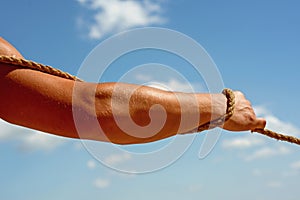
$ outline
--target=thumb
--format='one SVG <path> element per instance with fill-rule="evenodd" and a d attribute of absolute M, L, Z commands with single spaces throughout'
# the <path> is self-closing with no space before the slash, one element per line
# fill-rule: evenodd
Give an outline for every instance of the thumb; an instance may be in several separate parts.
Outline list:
<path fill-rule="evenodd" d="M 254 125 L 254 129 L 264 129 L 266 125 L 266 120 L 263 118 L 258 118 L 257 117 L 256 122 Z"/>

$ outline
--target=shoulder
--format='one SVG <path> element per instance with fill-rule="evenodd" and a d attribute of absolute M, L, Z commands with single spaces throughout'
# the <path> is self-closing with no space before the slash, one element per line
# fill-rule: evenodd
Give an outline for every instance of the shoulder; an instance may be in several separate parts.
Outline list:
<path fill-rule="evenodd" d="M 0 55 L 14 56 L 19 58 L 23 58 L 23 57 L 17 49 L 12 45 L 4 39 L 1 36 L 0 38 Z"/>

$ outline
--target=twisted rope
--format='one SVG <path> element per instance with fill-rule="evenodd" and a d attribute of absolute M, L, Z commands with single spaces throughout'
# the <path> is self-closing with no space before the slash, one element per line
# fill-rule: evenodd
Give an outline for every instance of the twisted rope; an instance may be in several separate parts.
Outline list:
<path fill-rule="evenodd" d="M 57 69 L 50 66 L 45 65 L 28 60 L 20 58 L 18 58 L 10 56 L 0 56 L 0 62 L 8 64 L 11 64 L 20 67 L 28 68 L 56 76 L 72 80 L 77 81 L 83 81 L 75 76 L 71 75 L 70 74 Z"/>
<path fill-rule="evenodd" d="M 0 55 L 0 62 L 13 65 L 20 67 L 27 68 L 45 73 L 63 78 L 76 81 L 82 81 L 82 80 L 70 74 L 57 69 L 50 66 L 41 64 L 36 62 L 20 58 L 13 57 Z M 229 89 L 225 89 L 221 92 L 227 97 L 227 105 L 226 114 L 216 119 L 199 126 L 197 130 L 198 132 L 210 129 L 223 125 L 225 121 L 226 121 L 234 114 L 235 99 L 233 91 Z M 281 133 L 277 133 L 267 129 L 256 129 L 250 132 L 256 132 L 275 139 L 292 143 L 300 145 L 300 139 L 295 137 L 282 134 Z"/>
<path fill-rule="evenodd" d="M 292 136 L 281 134 L 282 133 L 277 133 L 267 129 L 256 129 L 250 132 L 256 132 L 267 136 L 273 138 L 277 140 L 285 141 L 299 145 L 300 145 L 300 139 Z"/>

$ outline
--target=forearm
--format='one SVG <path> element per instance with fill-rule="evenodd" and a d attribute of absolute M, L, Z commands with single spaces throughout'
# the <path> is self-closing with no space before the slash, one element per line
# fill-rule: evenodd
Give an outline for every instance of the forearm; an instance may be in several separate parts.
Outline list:
<path fill-rule="evenodd" d="M 225 113 L 226 107 L 226 98 L 221 94 L 197 94 L 173 92 L 169 92 L 149 87 L 122 83 L 107 83 L 103 84 L 98 84 L 95 101 L 96 107 L 95 111 L 100 125 L 108 140 L 114 143 L 142 143 L 154 141 L 169 137 L 181 133 L 185 133 L 214 118 L 218 117 Z"/>

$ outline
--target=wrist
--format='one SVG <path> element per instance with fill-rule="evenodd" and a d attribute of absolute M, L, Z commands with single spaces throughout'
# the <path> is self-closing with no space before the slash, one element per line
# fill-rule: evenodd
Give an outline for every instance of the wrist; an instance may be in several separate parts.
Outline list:
<path fill-rule="evenodd" d="M 225 95 L 223 94 L 211 94 L 211 113 L 209 121 L 211 121 L 215 119 L 225 115 L 226 114 L 227 104 L 227 99 Z"/>
<path fill-rule="evenodd" d="M 224 122 L 228 120 L 233 114 L 234 113 L 235 101 L 235 95 L 233 91 L 231 89 L 225 88 L 222 92 L 222 94 L 226 96 L 226 110 L 225 114 L 220 116 L 215 119 L 213 119 L 207 123 L 203 124 L 198 127 L 198 131 L 200 132 L 204 130 L 211 129 L 219 126 L 219 127 L 224 125 Z M 218 113 L 219 109 L 217 109 L 222 107 L 217 106 L 220 99 L 218 98 L 212 98 L 212 118 L 216 115 L 220 114 Z M 221 105 L 223 104 L 218 104 Z"/>
<path fill-rule="evenodd" d="M 222 94 L 199 94 L 198 98 L 199 102 L 200 116 L 200 121 L 199 125 L 207 123 L 213 120 L 222 116 L 226 113 L 226 109 L 227 105 L 226 106 L 227 98 Z"/>

